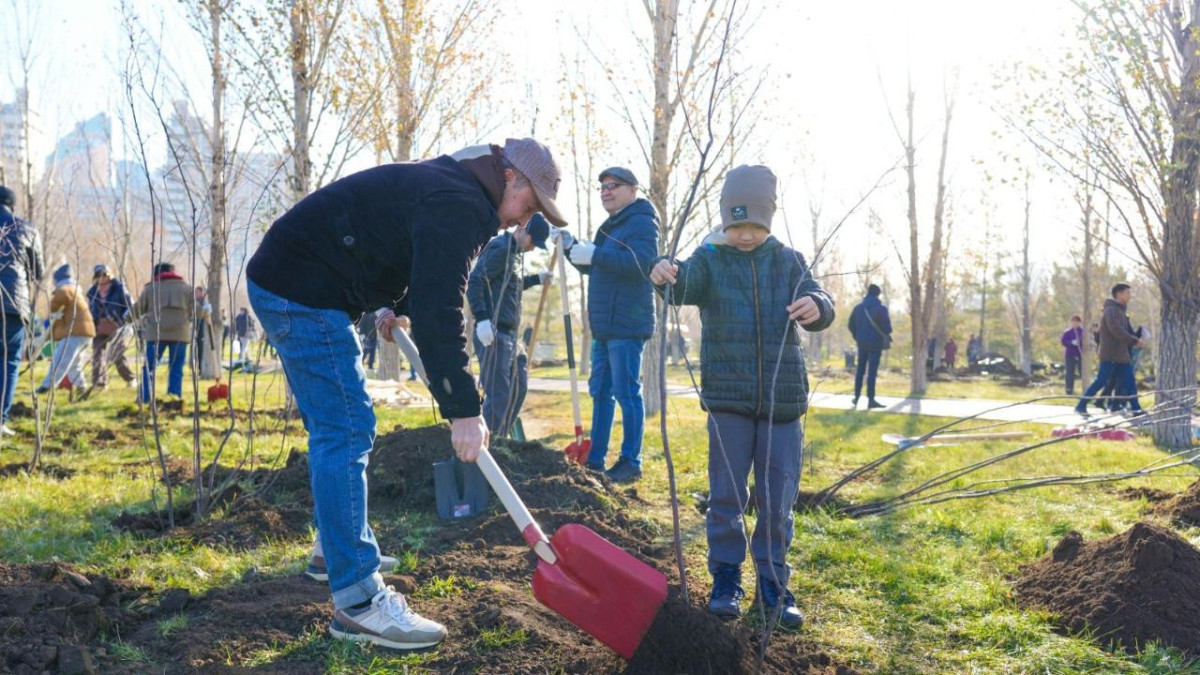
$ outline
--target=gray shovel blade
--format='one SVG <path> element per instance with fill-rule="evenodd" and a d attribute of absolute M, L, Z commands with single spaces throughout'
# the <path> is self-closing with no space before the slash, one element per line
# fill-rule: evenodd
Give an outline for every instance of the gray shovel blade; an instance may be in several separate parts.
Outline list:
<path fill-rule="evenodd" d="M 474 463 L 465 463 L 455 458 L 433 464 L 436 502 L 439 517 L 444 520 L 452 520 L 472 517 L 479 514 L 487 508 L 490 490 L 485 478 L 479 468 Z"/>

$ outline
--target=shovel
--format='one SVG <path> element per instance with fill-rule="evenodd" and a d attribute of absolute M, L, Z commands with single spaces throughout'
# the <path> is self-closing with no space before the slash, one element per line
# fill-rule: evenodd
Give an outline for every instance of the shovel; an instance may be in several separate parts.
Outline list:
<path fill-rule="evenodd" d="M 435 489 L 435 501 L 439 517 L 444 520 L 452 520 L 476 516 L 487 508 L 489 495 L 484 478 L 478 467 L 472 464 L 462 462 L 456 457 L 433 464 Z M 429 381 L 418 351 L 408 334 L 397 326 L 392 333 L 393 338 L 428 389 Z"/>
<path fill-rule="evenodd" d="M 539 560 L 532 581 L 534 596 L 543 604 L 627 659 L 633 656 L 667 598 L 667 579 L 663 574 L 624 551 L 583 525 L 566 523 L 550 539 L 546 537 L 489 452 L 484 448 L 478 457 L 477 464 Z"/>
<path fill-rule="evenodd" d="M 584 438 L 582 427 L 576 367 L 574 356 L 573 337 L 567 283 L 565 253 L 562 249 L 563 245 L 563 237 L 559 237 L 556 252 L 558 259 L 560 286 L 560 291 L 565 328 L 567 356 L 572 396 L 572 403 L 575 437 L 575 441 L 567 446 L 565 453 L 569 459 L 581 464 L 585 462 L 591 450 L 591 440 Z"/>

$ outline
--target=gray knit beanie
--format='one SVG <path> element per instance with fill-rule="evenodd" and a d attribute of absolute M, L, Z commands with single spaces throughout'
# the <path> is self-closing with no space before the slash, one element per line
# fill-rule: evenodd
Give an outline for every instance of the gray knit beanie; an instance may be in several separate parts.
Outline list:
<path fill-rule="evenodd" d="M 729 171 L 726 175 L 720 198 L 721 229 L 746 224 L 760 225 L 770 231 L 773 216 L 776 209 L 776 194 L 777 178 L 768 167 L 760 165 L 741 165 Z"/>

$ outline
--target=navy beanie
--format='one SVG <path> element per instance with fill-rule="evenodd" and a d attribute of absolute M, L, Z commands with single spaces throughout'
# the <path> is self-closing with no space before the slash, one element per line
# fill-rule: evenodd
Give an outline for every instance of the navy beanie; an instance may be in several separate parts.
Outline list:
<path fill-rule="evenodd" d="M 544 216 L 540 213 L 535 213 L 527 223 L 526 229 L 534 245 L 544 250 L 546 249 L 546 242 L 550 233 L 550 225 Z"/>
<path fill-rule="evenodd" d="M 69 264 L 64 264 L 55 270 L 53 274 L 53 278 L 56 283 L 58 283 L 69 280 L 73 278 L 73 270 Z"/>

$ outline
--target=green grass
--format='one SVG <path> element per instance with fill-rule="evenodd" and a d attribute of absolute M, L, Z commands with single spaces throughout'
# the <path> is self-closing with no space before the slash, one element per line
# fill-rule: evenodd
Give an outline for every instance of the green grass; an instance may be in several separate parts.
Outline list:
<path fill-rule="evenodd" d="M 955 501 L 856 520 L 823 511 L 797 514 L 789 561 L 795 569 L 792 587 L 809 621 L 804 631 L 819 647 L 866 673 L 1200 673 L 1200 668 L 1173 651 L 1152 644 L 1133 656 L 1104 649 L 1085 636 L 1059 636 L 1049 615 L 1019 610 L 1011 599 L 1010 582 L 1022 566 L 1043 555 L 1072 528 L 1091 538 L 1122 531 L 1145 515 L 1145 502 L 1119 499 L 1103 485 L 1039 489 L 976 500 Z M 303 569 L 310 541 L 275 541 L 246 552 L 167 539 L 145 540 L 114 531 L 108 523 L 121 511 L 163 508 L 166 494 L 157 480 L 154 434 L 114 417 L 133 402 L 134 392 L 119 385 L 83 403 L 57 405 L 43 461 L 75 472 L 65 479 L 18 473 L 0 479 L 0 561 L 25 562 L 58 559 L 79 564 L 87 571 L 119 575 L 155 590 L 181 586 L 195 593 L 236 583 L 252 566 L 264 574 L 295 574 Z M 814 410 L 807 419 L 803 490 L 814 491 L 891 448 L 880 441 L 882 433 L 921 434 L 945 420 L 859 412 Z M 686 559 L 693 593 L 706 593 L 704 526 L 688 495 L 707 491 L 707 434 L 704 415 L 695 400 L 671 400 L 666 417 L 681 499 Z M 285 668 L 287 660 L 323 660 L 327 673 L 424 673 L 437 653 L 401 654 L 332 640 L 319 627 L 254 652 L 228 654 L 229 666 Z M 1074 440 L 1041 448 L 955 483 L 1006 477 L 1133 469 L 1164 456 L 1145 439 L 1130 443 Z M 842 497 L 857 502 L 893 495 L 949 468 L 988 457 L 1013 441 L 916 449 L 845 488 Z M 235 420 L 220 460 L 225 465 L 269 466 L 305 444 L 300 425 L 260 415 L 253 434 L 243 413 Z M 626 516 L 648 522 L 663 542 L 670 538 L 667 484 L 659 420 L 646 423 L 644 477 Z M 386 551 L 401 558 L 400 573 L 414 573 L 425 560 L 419 551 L 441 526 L 431 511 L 377 516 L 376 533 Z M 522 416 L 547 430 L 546 444 L 558 448 L 572 440 L 569 395 L 533 393 Z M 160 442 L 174 464 L 191 462 L 191 419 L 163 418 Z M 427 603 L 472 590 L 476 581 L 452 575 L 425 580 L 417 595 Z M 417 409 L 378 409 L 379 432 L 433 422 L 428 406 Z M 226 416 L 202 416 L 200 434 L 204 463 L 214 457 L 230 422 Z M 478 649 L 523 649 L 530 636 L 520 629 L 496 628 L 480 636 Z M 279 409 L 283 388 L 277 373 L 259 376 L 256 408 Z M 1198 472 L 1189 469 L 1139 480 L 1133 484 L 1178 491 L 1196 479 Z M 0 465 L 28 461 L 32 453 L 27 437 L 0 445 Z M 111 651 L 127 663 L 148 663 L 143 650 L 110 640 Z M 237 374 L 233 381 L 235 403 L 246 410 L 252 378 Z M 958 394 L 1000 399 L 1006 387 L 986 382 Z M 951 396 L 959 383 L 933 383 L 929 396 Z M 847 383 L 842 378 L 824 378 L 821 391 L 836 391 Z M 884 387 L 907 386 L 906 377 L 889 373 Z M 1005 429 L 1028 429 L 1043 439 L 1047 426 L 1013 425 Z M 101 428 L 117 433 L 116 441 L 96 440 Z M 185 629 L 169 618 L 158 627 L 169 632 Z M 13 425 L 28 433 L 33 422 L 18 418 Z M 29 379 L 25 379 L 17 399 L 28 401 Z M 1181 533 L 1200 544 L 1200 529 Z M 611 447 L 621 443 L 618 424 Z M 585 429 L 591 408 L 584 402 Z"/>
<path fill-rule="evenodd" d="M 156 627 L 158 635 L 164 639 L 175 633 L 188 627 L 189 621 L 186 615 L 178 614 L 158 622 Z"/>

